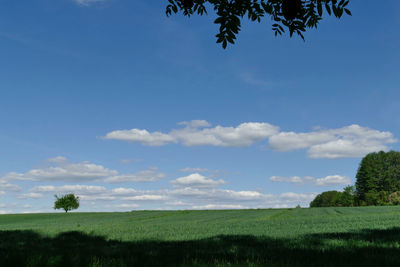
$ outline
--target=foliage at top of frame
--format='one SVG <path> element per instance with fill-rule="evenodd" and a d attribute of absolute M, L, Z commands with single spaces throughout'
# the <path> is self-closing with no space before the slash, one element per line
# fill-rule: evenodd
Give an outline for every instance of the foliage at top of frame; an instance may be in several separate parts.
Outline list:
<path fill-rule="evenodd" d="M 260 22 L 263 17 L 268 16 L 273 20 L 272 29 L 276 36 L 284 33 L 287 29 L 291 38 L 294 32 L 304 40 L 304 32 L 308 29 L 317 27 L 325 11 L 330 17 L 332 14 L 337 18 L 341 18 L 344 13 L 351 16 L 351 12 L 347 7 L 350 0 L 254 0 L 168 0 L 169 4 L 166 7 L 166 15 L 169 16 L 174 13 L 182 12 L 184 16 L 190 16 L 194 14 L 202 15 L 207 14 L 207 10 L 206 6 L 210 6 L 215 12 L 217 16 L 214 23 L 219 25 L 219 33 L 216 35 L 217 39 L 217 43 L 221 43 L 224 50 L 228 43 L 234 44 L 241 27 L 241 20 L 246 16 L 252 21 Z"/>

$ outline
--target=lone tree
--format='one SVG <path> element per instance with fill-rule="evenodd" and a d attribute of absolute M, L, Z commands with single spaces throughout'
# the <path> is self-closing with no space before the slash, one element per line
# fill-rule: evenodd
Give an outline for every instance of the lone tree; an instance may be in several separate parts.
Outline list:
<path fill-rule="evenodd" d="M 79 207 L 79 197 L 74 195 L 75 194 L 68 194 L 60 196 L 55 195 L 56 200 L 54 204 L 54 209 L 64 209 L 66 213 L 67 212 L 71 210 L 76 209 Z"/>
<path fill-rule="evenodd" d="M 223 48 L 226 48 L 228 42 L 234 44 L 236 37 L 240 30 L 241 26 L 241 21 L 246 15 L 250 21 L 261 22 L 262 17 L 270 17 L 273 22 L 272 26 L 275 36 L 280 35 L 288 30 L 290 37 L 295 33 L 304 40 L 304 33 L 307 28 L 317 28 L 319 22 L 322 18 L 324 12 L 337 18 L 341 18 L 344 13 L 351 15 L 351 11 L 347 7 L 350 0 L 252 0 L 168 0 L 169 4 L 166 7 L 166 15 L 169 16 L 174 13 L 182 12 L 184 16 L 189 17 L 194 14 L 202 15 L 207 13 L 207 6 L 211 7 L 217 15 L 214 23 L 219 25 L 219 33 L 216 35 L 217 39 L 217 43 L 221 43 Z"/>
<path fill-rule="evenodd" d="M 400 191 L 400 152 L 393 151 L 387 152 L 380 152 L 370 153 L 363 158 L 360 164 L 356 177 L 356 193 L 359 200 L 364 201 L 369 205 L 376 205 L 380 199 L 385 199 L 387 195 Z"/>

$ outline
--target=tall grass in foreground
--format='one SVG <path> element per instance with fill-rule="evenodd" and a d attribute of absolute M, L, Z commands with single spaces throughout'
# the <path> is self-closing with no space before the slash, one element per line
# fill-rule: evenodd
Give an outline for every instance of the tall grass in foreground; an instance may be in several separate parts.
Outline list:
<path fill-rule="evenodd" d="M 225 266 L 400 266 L 400 207 L 358 207 L 351 208 L 276 209 L 262 210 L 192 211 L 139 211 L 123 213 L 87 213 L 51 214 L 0 215 L 0 266 L 171 266 L 181 265 L 186 266 L 218 265 Z"/>

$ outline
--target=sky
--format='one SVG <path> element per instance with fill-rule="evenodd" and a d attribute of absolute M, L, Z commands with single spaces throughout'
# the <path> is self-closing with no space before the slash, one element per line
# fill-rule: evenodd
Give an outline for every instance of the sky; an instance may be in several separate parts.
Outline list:
<path fill-rule="evenodd" d="M 55 195 L 74 193 L 80 197 L 81 206 L 77 211 L 124 211 L 148 209 L 218 209 L 306 207 L 317 194 L 330 190 L 341 190 L 348 185 L 353 185 L 360 160 L 369 152 L 399 150 L 400 112 L 400 38 L 398 34 L 400 5 L 399 1 L 352 0 L 348 7 L 354 15 L 339 19 L 325 17 L 318 28 L 305 32 L 305 42 L 298 37 L 274 36 L 269 18 L 255 24 L 244 20 L 236 43 L 225 50 L 216 42 L 217 25 L 213 24 L 214 15 L 187 18 L 180 15 L 165 17 L 166 1 L 124 0 L 50 0 L 22 1 L 0 0 L 0 213 L 62 212 L 53 210 Z"/>

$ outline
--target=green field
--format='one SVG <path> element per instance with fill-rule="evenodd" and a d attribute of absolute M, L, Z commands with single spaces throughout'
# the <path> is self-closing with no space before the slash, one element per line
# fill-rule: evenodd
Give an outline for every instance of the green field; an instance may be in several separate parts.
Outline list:
<path fill-rule="evenodd" d="M 400 207 L 384 207 L 330 208 L 203 211 L 138 211 L 123 213 L 76 213 L 0 215 L 0 266 L 172 266 L 180 265 L 189 266 L 215 265 L 220 266 L 383 266 L 400 266 Z"/>

